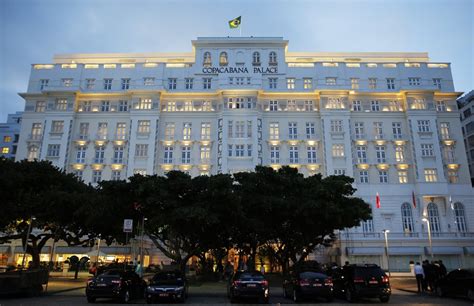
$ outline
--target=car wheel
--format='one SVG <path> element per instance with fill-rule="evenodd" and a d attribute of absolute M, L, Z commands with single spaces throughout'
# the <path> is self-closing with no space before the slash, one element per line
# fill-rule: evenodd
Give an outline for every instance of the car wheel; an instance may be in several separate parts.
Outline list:
<path fill-rule="evenodd" d="M 473 289 L 469 289 L 467 295 L 467 297 L 470 299 L 468 300 L 474 301 L 474 291 Z"/>
<path fill-rule="evenodd" d="M 380 300 L 382 303 L 387 303 L 389 301 L 390 297 L 388 296 L 382 296 L 381 295 Z"/>
<path fill-rule="evenodd" d="M 346 288 L 345 296 L 347 301 L 351 303 L 355 300 L 354 299 L 352 292 L 349 288 Z"/>
<path fill-rule="evenodd" d="M 293 290 L 293 301 L 296 303 L 300 302 L 300 297 L 296 290 Z"/>
<path fill-rule="evenodd" d="M 327 297 L 326 300 L 326 301 L 330 303 L 331 302 L 332 302 L 334 298 L 332 297 L 334 296 L 329 296 L 331 297 Z"/>
<path fill-rule="evenodd" d="M 439 297 L 444 297 L 445 295 L 445 293 L 441 286 L 438 286 L 436 289 L 436 293 L 438 296 Z"/>
<path fill-rule="evenodd" d="M 87 297 L 88 304 L 89 303 L 94 303 L 96 300 L 96 298 L 92 297 Z"/>
<path fill-rule="evenodd" d="M 128 288 L 124 293 L 122 297 L 122 302 L 124 303 L 128 303 L 130 300 L 130 294 Z"/>

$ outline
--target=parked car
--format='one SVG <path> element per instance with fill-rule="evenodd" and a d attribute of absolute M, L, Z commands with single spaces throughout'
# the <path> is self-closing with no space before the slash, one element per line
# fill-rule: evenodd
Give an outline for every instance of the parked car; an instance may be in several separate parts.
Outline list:
<path fill-rule="evenodd" d="M 332 278 L 318 271 L 306 271 L 294 271 L 284 278 L 283 285 L 283 294 L 285 298 L 292 298 L 294 302 L 299 302 L 304 299 L 316 298 L 323 297 L 329 302 L 333 300 L 333 285 Z"/>
<path fill-rule="evenodd" d="M 228 296 L 232 303 L 239 299 L 244 298 L 249 298 L 258 299 L 264 303 L 269 303 L 269 284 L 265 277 L 261 272 L 255 271 L 239 271 L 234 274 L 229 280 L 227 288 Z"/>
<path fill-rule="evenodd" d="M 188 295 L 188 284 L 186 279 L 182 273 L 178 271 L 168 271 L 166 272 L 160 272 L 156 273 L 150 281 L 146 289 L 145 297 L 148 304 L 152 303 L 159 300 L 170 300 L 174 301 L 185 302 Z"/>
<path fill-rule="evenodd" d="M 455 296 L 459 296 L 468 297 L 472 301 L 474 301 L 474 270 L 461 269 L 457 269 L 450 272 L 444 277 L 438 280 L 436 284 L 436 290 L 437 294 L 441 297 L 450 295 Z"/>
<path fill-rule="evenodd" d="M 391 294 L 391 290 L 389 278 L 379 266 L 374 264 L 354 264 L 352 265 L 348 265 L 341 268 L 333 269 L 331 273 L 333 280 L 335 294 L 345 296 L 347 301 L 352 302 L 358 298 L 379 298 L 381 302 L 388 302 Z"/>
<path fill-rule="evenodd" d="M 110 298 L 117 299 L 124 303 L 128 303 L 132 299 L 144 297 L 144 292 L 146 285 L 146 283 L 139 275 L 132 271 L 128 271 L 113 269 L 106 271 L 99 275 L 88 280 L 86 288 L 86 295 L 88 303 L 94 303 L 97 298 Z"/>

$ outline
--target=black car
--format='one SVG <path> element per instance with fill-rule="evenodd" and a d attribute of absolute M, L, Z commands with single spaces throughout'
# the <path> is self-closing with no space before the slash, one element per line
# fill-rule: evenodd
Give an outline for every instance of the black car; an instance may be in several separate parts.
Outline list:
<path fill-rule="evenodd" d="M 178 271 L 169 271 L 165 272 L 160 272 L 154 275 L 154 277 L 150 281 L 147 287 L 145 297 L 148 304 L 152 303 L 159 300 L 169 300 L 181 302 L 185 302 L 188 294 L 188 284 L 186 279 L 182 273 Z"/>
<path fill-rule="evenodd" d="M 297 271 L 290 274 L 283 280 L 283 294 L 285 298 L 292 298 L 294 302 L 299 302 L 304 299 L 324 297 L 329 302 L 333 300 L 333 285 L 332 278 L 318 271 Z"/>
<path fill-rule="evenodd" d="M 146 286 L 146 283 L 139 275 L 132 271 L 128 271 L 113 269 L 106 271 L 99 275 L 88 280 L 86 288 L 86 295 L 88 303 L 94 303 L 97 298 L 112 298 L 120 300 L 122 302 L 126 303 L 135 298 L 142 298 L 144 294 L 144 290 Z"/>
<path fill-rule="evenodd" d="M 246 298 L 251 298 L 258 299 L 264 303 L 269 303 L 269 283 L 261 272 L 255 271 L 239 271 L 234 274 L 230 279 L 228 283 L 227 292 L 231 302 L 235 302 L 237 299 Z"/>
<path fill-rule="evenodd" d="M 391 289 L 389 279 L 385 273 L 378 265 L 372 264 L 354 264 L 352 265 L 348 265 L 341 268 L 332 269 L 330 273 L 333 279 L 334 289 L 334 294 L 345 296 L 347 301 L 352 302 L 358 298 L 379 298 L 381 302 L 388 302 L 391 294 Z"/>
<path fill-rule="evenodd" d="M 468 297 L 472 301 L 474 301 L 474 270 L 458 269 L 450 272 L 444 277 L 438 280 L 436 284 L 436 291 L 439 297 L 450 295 L 455 296 L 459 296 Z"/>

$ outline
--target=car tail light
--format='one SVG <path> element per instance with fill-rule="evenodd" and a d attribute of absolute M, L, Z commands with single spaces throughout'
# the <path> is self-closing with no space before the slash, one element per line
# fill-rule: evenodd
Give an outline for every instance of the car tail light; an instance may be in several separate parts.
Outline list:
<path fill-rule="evenodd" d="M 87 285 L 91 285 L 89 284 L 93 283 L 94 279 L 93 278 L 89 278 L 87 281 Z"/>
<path fill-rule="evenodd" d="M 362 277 L 354 277 L 354 283 L 364 283 L 364 281 Z"/>
<path fill-rule="evenodd" d="M 382 279 L 382 283 L 389 283 L 389 277 L 387 276 L 383 276 Z"/>
<path fill-rule="evenodd" d="M 114 284 L 119 285 L 120 286 L 122 282 L 119 278 L 118 280 L 112 280 L 111 283 Z"/>
<path fill-rule="evenodd" d="M 310 285 L 309 280 L 305 279 L 301 279 L 300 281 L 299 279 L 299 285 L 302 286 L 308 286 Z"/>
<path fill-rule="evenodd" d="M 240 280 L 236 280 L 233 282 L 233 286 L 237 286 L 241 284 L 241 281 Z"/>
<path fill-rule="evenodd" d="M 329 277 L 325 279 L 325 286 L 331 286 L 331 287 L 333 286 L 333 282 L 331 277 Z"/>
<path fill-rule="evenodd" d="M 263 280 L 260 282 L 262 286 L 268 286 L 268 284 L 269 284 L 267 280 Z"/>

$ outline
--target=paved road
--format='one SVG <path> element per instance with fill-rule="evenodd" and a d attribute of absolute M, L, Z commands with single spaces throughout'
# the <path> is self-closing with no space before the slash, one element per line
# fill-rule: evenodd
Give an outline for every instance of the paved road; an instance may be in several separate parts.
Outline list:
<path fill-rule="evenodd" d="M 84 289 L 73 290 L 40 297 L 29 298 L 13 297 L 7 299 L 3 298 L 0 299 L 0 306 L 9 305 L 87 305 L 91 305 L 86 302 Z M 473 305 L 473 303 L 465 299 L 439 298 L 432 296 L 422 296 L 412 293 L 394 289 L 389 305 Z M 185 304 L 213 304 L 217 305 L 230 304 L 226 296 L 224 288 L 220 285 L 210 286 L 206 286 L 200 287 L 190 287 L 189 298 Z M 286 300 L 281 297 L 281 288 L 272 287 L 270 303 L 274 305 L 283 304 L 293 304 L 292 300 Z M 366 304 L 379 304 L 378 299 L 368 299 L 366 300 L 361 300 L 356 304 L 351 305 Z M 99 305 L 101 304 L 110 305 L 116 304 L 113 300 L 102 299 L 93 305 Z M 348 304 L 345 300 L 335 299 L 330 305 Z M 131 304 L 144 304 L 145 300 L 136 300 Z M 327 302 L 322 300 L 309 302 L 312 303 L 322 304 Z"/>

